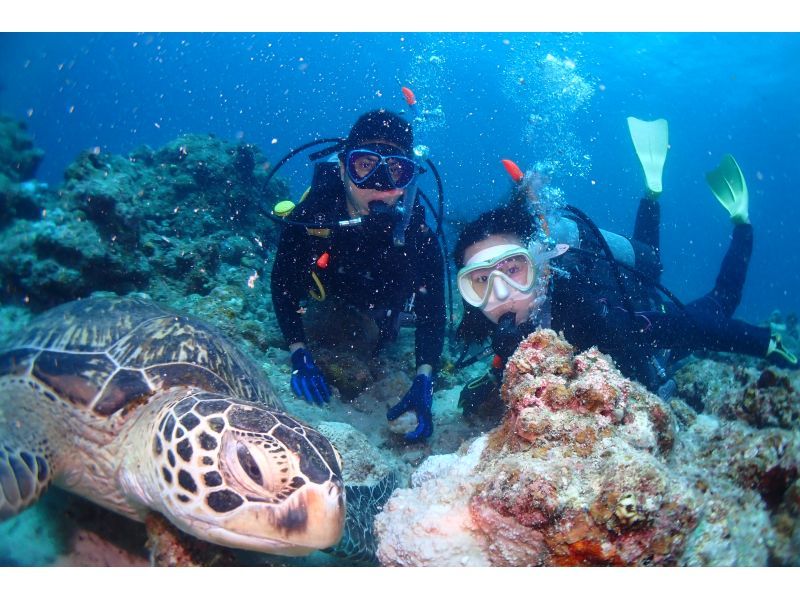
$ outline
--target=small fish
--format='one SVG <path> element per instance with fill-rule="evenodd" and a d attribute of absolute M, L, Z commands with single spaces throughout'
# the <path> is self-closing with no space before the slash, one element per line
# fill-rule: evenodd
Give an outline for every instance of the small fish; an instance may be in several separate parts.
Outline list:
<path fill-rule="evenodd" d="M 296 313 L 303 315 L 307 312 L 307 308 L 301 306 L 297 311 L 296 309 Z"/>
<path fill-rule="evenodd" d="M 406 102 L 415 118 L 419 117 L 418 110 L 417 101 L 414 92 L 410 88 L 403 86 L 401 90 Z"/>
<path fill-rule="evenodd" d="M 406 102 L 410 107 L 414 107 L 417 101 L 414 92 L 409 88 L 404 86 L 400 88 Z"/>

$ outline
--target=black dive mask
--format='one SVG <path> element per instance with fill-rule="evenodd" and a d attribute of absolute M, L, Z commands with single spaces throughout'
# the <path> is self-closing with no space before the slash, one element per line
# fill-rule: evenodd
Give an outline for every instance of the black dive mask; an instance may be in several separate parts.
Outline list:
<path fill-rule="evenodd" d="M 390 190 L 406 188 L 414 179 L 417 173 L 417 166 L 414 160 L 405 156 L 398 148 L 385 144 L 376 143 L 367 145 L 348 151 L 343 157 L 348 175 L 354 185 L 362 189 Z"/>

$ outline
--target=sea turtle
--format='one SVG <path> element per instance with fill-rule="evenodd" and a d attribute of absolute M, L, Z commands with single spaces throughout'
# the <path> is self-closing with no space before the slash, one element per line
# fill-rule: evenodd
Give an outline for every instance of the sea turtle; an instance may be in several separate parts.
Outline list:
<path fill-rule="evenodd" d="M 130 518 L 143 521 L 149 511 L 161 512 L 176 527 L 203 540 L 230 547 L 293 556 L 336 545 L 343 533 L 346 507 L 339 453 L 323 435 L 286 414 L 282 405 L 262 371 L 223 336 L 198 320 L 172 312 L 142 297 L 81 299 L 58 307 L 34 319 L 28 329 L 0 353 L 0 520 L 10 518 L 36 501 L 50 482 Z"/>

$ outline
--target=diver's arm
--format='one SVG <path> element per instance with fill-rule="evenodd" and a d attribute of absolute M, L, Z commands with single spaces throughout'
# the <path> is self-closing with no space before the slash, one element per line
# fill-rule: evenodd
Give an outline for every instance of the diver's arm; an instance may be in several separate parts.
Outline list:
<path fill-rule="evenodd" d="M 300 301 L 306 292 L 305 279 L 309 274 L 308 270 L 307 259 L 303 259 L 308 250 L 308 244 L 304 237 L 306 231 L 299 232 L 293 228 L 287 227 L 282 230 L 280 236 L 272 271 L 271 282 L 272 301 L 279 327 L 287 343 L 295 349 L 307 342 L 300 312 Z"/>
<path fill-rule="evenodd" d="M 418 235 L 415 270 L 417 280 L 415 302 L 415 311 L 417 322 L 415 345 L 417 368 L 429 367 L 432 373 L 437 369 L 443 348 L 446 322 L 446 315 L 444 285 L 444 263 L 433 233 L 429 232 Z"/>

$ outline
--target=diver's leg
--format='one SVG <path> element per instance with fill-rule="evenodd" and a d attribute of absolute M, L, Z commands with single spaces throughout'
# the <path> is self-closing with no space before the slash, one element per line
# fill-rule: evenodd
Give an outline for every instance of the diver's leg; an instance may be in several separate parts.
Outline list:
<path fill-rule="evenodd" d="M 652 247 L 657 253 L 660 249 L 660 203 L 646 194 L 640 201 L 637 212 L 633 235 L 633 239 Z"/>
<path fill-rule="evenodd" d="M 751 224 L 739 224 L 734 227 L 731 243 L 722 262 L 714 287 L 708 294 L 689 304 L 693 310 L 716 314 L 720 317 L 729 318 L 733 315 L 740 302 L 752 252 L 753 240 L 753 230 Z"/>
<path fill-rule="evenodd" d="M 739 224 L 734 227 L 731 242 L 722 263 L 713 292 L 719 302 L 723 307 L 725 315 L 731 317 L 741 301 L 742 292 L 745 282 L 753 247 L 753 227 L 749 224 Z"/>
<path fill-rule="evenodd" d="M 648 279 L 658 283 L 663 269 L 660 259 L 660 203 L 650 195 L 645 195 L 640 201 L 637 213 L 632 240 L 636 257 L 636 266 Z"/>
<path fill-rule="evenodd" d="M 770 344 L 771 332 L 769 327 L 754 326 L 743 321 L 721 316 L 718 310 L 709 309 L 708 295 L 700 300 L 686 305 L 683 310 L 671 305 L 667 313 L 652 312 L 647 314 L 650 326 L 641 332 L 651 345 L 663 349 L 675 349 L 677 354 L 702 350 L 719 351 L 743 354 L 759 357 L 766 357 Z"/>

